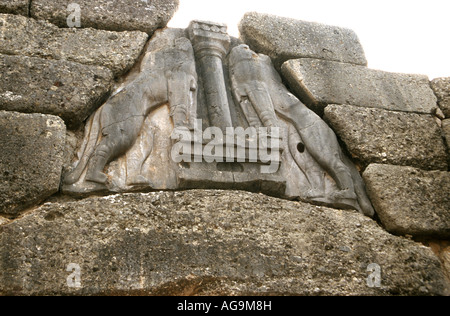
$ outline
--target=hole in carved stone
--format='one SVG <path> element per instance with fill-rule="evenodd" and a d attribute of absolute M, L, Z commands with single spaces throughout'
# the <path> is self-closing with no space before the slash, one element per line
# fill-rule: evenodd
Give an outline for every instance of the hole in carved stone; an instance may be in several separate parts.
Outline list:
<path fill-rule="evenodd" d="M 182 162 L 181 161 L 180 166 L 185 169 L 190 169 L 190 163 L 186 162 Z"/>
<path fill-rule="evenodd" d="M 244 168 L 242 164 L 238 163 L 235 162 L 231 163 L 222 162 L 217 164 L 217 169 L 218 171 L 231 172 L 243 172 L 244 170 Z"/>
<path fill-rule="evenodd" d="M 306 148 L 305 149 L 305 145 L 303 143 L 299 143 L 297 146 L 297 150 L 301 153 L 304 153 Z"/>

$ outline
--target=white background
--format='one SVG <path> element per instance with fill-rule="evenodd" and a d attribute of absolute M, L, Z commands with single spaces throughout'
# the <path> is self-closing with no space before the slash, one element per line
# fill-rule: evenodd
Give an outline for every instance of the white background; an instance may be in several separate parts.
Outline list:
<path fill-rule="evenodd" d="M 336 0 L 194 0 L 180 0 L 180 8 L 168 26 L 186 28 L 191 20 L 197 19 L 213 21 L 227 24 L 230 35 L 238 37 L 238 23 L 246 12 L 254 11 L 262 13 L 268 13 L 303 20 L 350 28 L 356 32 L 364 48 L 370 68 L 394 72 L 425 74 L 431 79 L 439 77 L 450 77 L 450 0 Z"/>

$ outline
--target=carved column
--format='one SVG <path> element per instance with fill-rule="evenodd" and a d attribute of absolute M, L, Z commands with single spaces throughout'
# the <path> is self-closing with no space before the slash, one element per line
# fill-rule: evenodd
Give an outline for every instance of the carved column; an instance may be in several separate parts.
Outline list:
<path fill-rule="evenodd" d="M 227 33 L 227 29 L 226 25 L 208 22 L 192 21 L 189 27 L 189 33 L 199 65 L 201 74 L 203 79 L 203 83 L 210 121 L 211 125 L 220 128 L 225 131 L 227 127 L 232 127 L 232 122 L 228 100 L 226 87 L 223 70 L 223 60 L 227 54 L 230 48 L 230 38 Z"/>

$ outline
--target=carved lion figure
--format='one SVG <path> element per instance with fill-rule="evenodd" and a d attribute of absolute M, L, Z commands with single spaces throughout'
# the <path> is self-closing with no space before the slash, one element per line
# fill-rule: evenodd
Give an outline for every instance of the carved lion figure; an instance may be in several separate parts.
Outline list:
<path fill-rule="evenodd" d="M 86 169 L 85 181 L 91 182 L 103 185 L 107 183 L 107 175 L 103 172 L 106 165 L 113 160 L 124 154 L 132 147 L 142 128 L 146 117 L 160 106 L 169 103 L 171 111 L 171 115 L 174 126 L 189 126 L 189 119 L 190 107 L 196 105 L 197 89 L 197 76 L 193 49 L 190 41 L 186 38 L 180 38 L 175 40 L 174 46 L 159 51 L 147 53 L 138 76 L 112 97 L 91 116 L 86 125 L 84 142 L 81 150 L 82 154 L 80 160 L 74 170 L 65 176 L 64 185 L 70 185 L 78 182 Z"/>

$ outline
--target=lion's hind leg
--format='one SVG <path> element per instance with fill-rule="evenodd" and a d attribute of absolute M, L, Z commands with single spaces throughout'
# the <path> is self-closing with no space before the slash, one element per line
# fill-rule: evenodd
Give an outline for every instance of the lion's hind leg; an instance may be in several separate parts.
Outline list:
<path fill-rule="evenodd" d="M 91 182 L 99 183 L 102 184 L 106 184 L 108 177 L 103 171 L 107 163 L 110 162 L 112 154 L 112 143 L 110 137 L 106 136 L 108 137 L 104 137 L 96 149 L 89 161 L 85 180 Z"/>
<path fill-rule="evenodd" d="M 103 130 L 103 136 L 89 162 L 85 180 L 88 181 L 102 184 L 106 184 L 108 180 L 107 176 L 104 172 L 105 167 L 107 164 L 121 155 L 126 153 L 133 145 L 142 127 L 144 120 L 144 116 L 133 116 L 121 122 L 119 122 L 108 127 Z"/>

